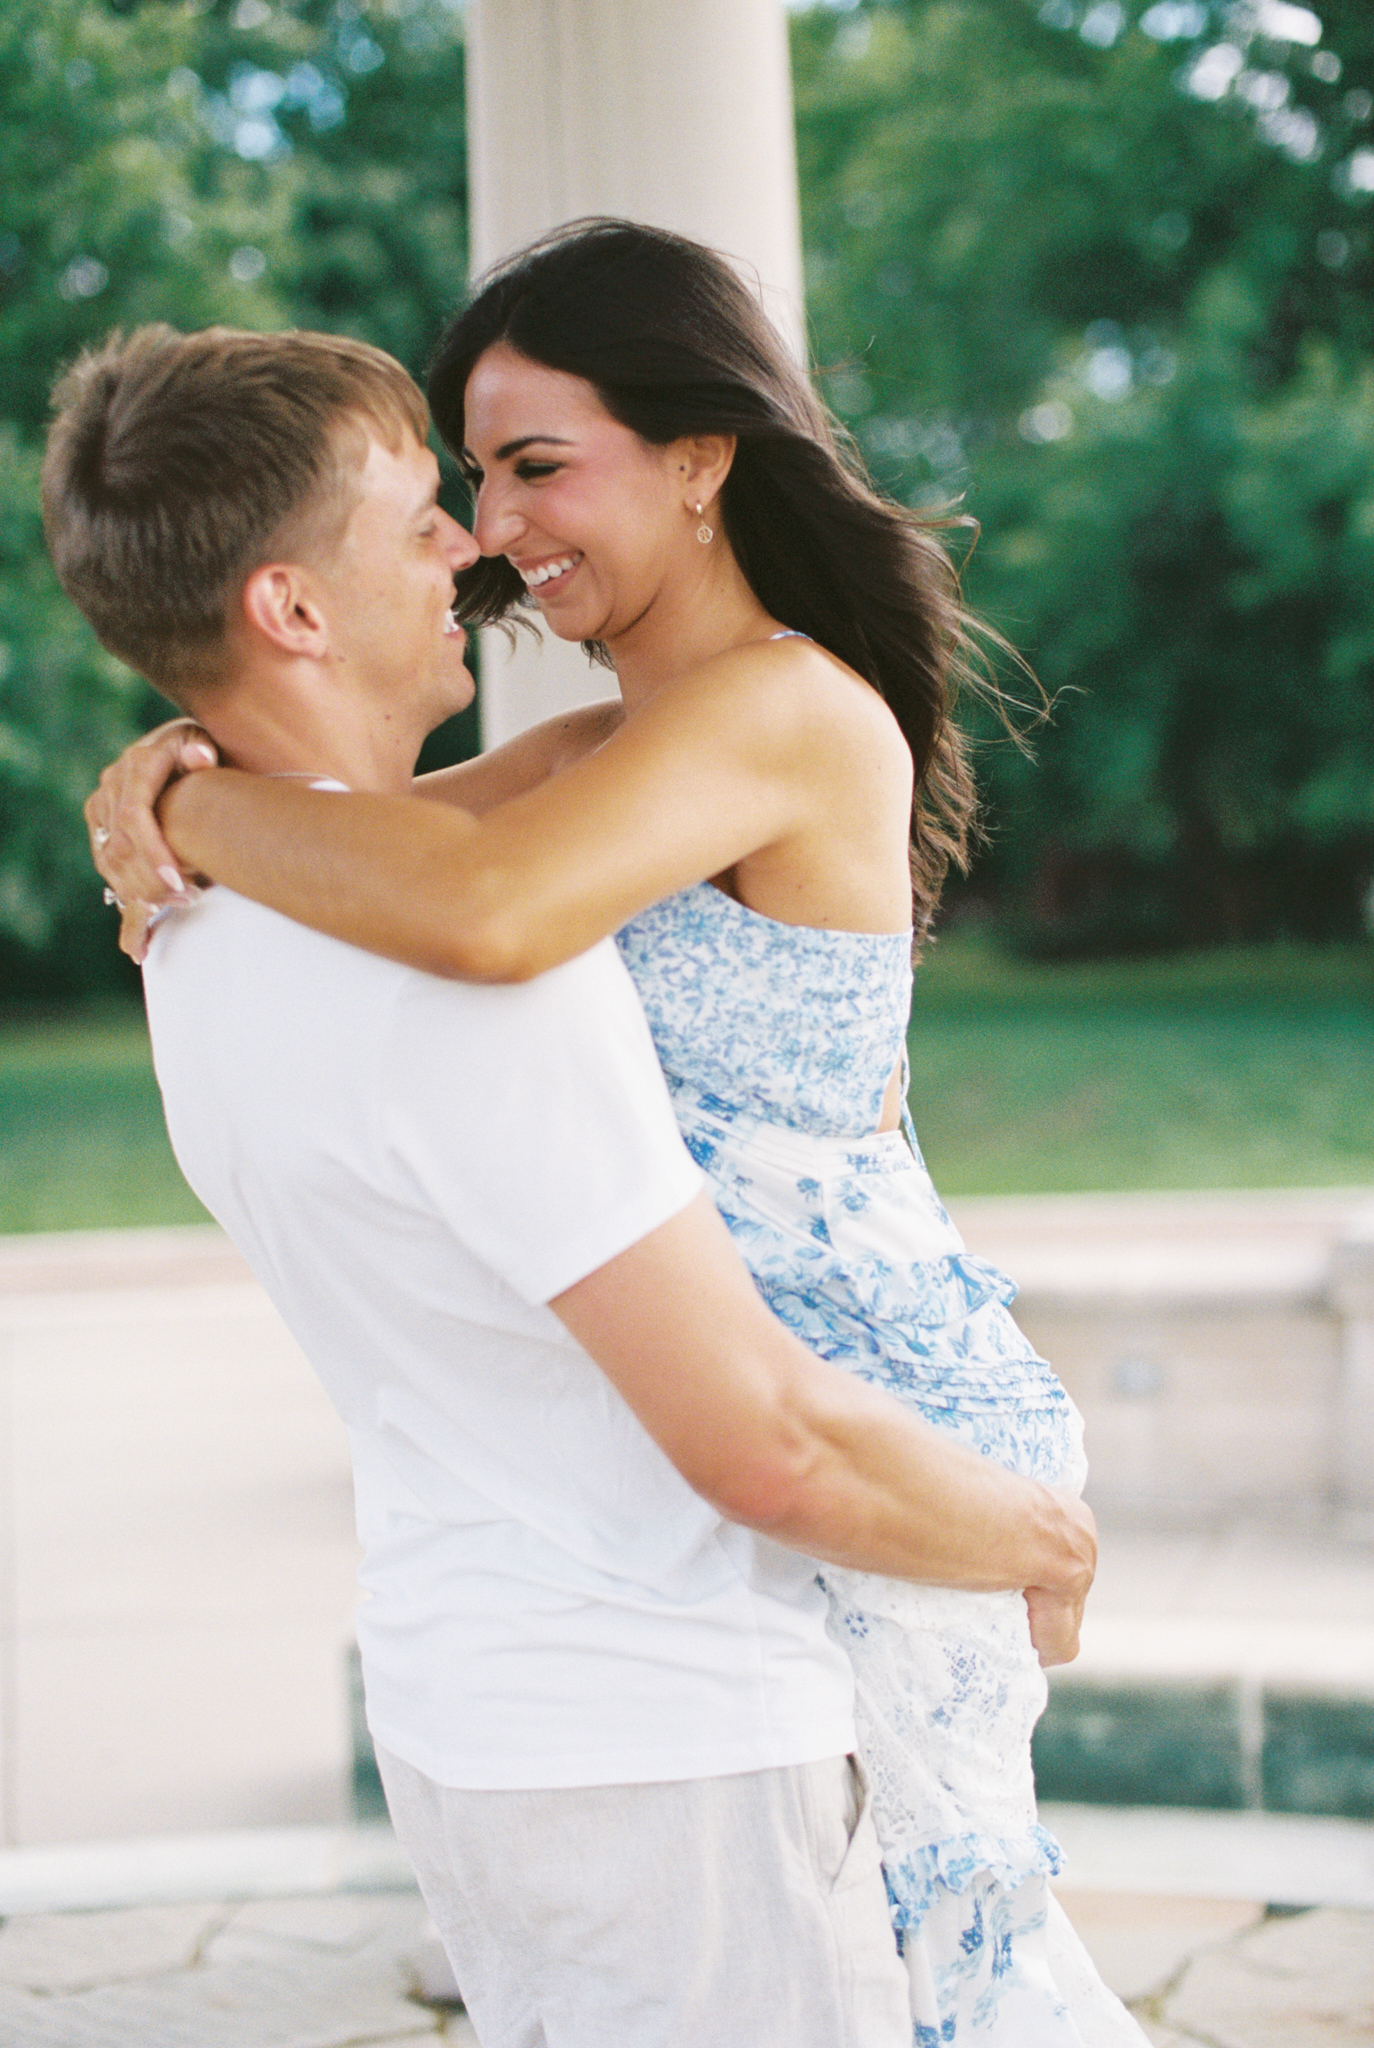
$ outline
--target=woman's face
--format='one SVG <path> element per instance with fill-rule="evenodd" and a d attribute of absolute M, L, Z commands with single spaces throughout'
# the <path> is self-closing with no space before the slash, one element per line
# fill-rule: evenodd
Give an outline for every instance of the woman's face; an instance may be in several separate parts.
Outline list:
<path fill-rule="evenodd" d="M 478 359 L 465 388 L 466 453 L 478 485 L 474 534 L 484 555 L 506 557 L 520 573 L 552 631 L 568 640 L 600 639 L 609 643 L 640 621 L 697 555 L 693 449 L 685 444 L 653 447 L 607 413 L 590 383 L 530 361 L 505 344 L 495 344 Z"/>

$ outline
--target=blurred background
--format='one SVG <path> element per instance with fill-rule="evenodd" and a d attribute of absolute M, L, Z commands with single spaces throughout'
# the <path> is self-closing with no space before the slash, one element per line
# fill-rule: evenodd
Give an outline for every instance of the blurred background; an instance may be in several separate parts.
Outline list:
<path fill-rule="evenodd" d="M 971 1243 L 1023 1282 L 1020 1315 L 1088 1414 L 1093 1496 L 1109 1533 L 1082 1662 L 1060 1680 L 1036 1750 L 1043 1791 L 1060 1799 L 1356 1825 L 1374 1811 L 1374 10 L 1359 0 L 891 0 L 793 6 L 683 0 L 678 14 L 787 24 L 809 344 L 824 392 L 882 485 L 912 507 L 954 509 L 969 601 L 1023 654 L 1055 705 L 1029 756 L 979 731 L 988 835 L 919 972 L 911 1038 L 914 1110 L 929 1162 Z M 471 176 L 465 93 L 492 0 L 5 0 L 0 39 L 0 1839 L 11 1844 L 345 1818 L 376 1794 L 345 1686 L 354 1561 L 343 1438 L 298 1355 L 230 1251 L 204 1222 L 166 1147 L 137 994 L 88 861 L 80 806 L 102 764 L 166 708 L 94 643 L 47 567 L 35 494 L 48 391 L 61 365 L 112 327 L 144 321 L 334 328 L 381 343 L 416 372 L 494 234 Z M 1374 1905 L 1374 1848 L 1347 1835 L 1227 1840 L 1071 1834 L 1080 1882 L 1140 1891 L 1210 1893 L 1252 1917 L 1267 1903 Z M 505 78 L 506 171 L 546 148 L 564 67 L 596 107 L 598 47 L 535 37 Z M 434 736 L 429 764 L 478 748 L 475 714 Z M 551 21 L 611 17 L 547 2 Z"/>
<path fill-rule="evenodd" d="M 950 1192 L 1340 1183 L 1373 1179 L 1374 661 L 1374 16 L 1360 0 L 1333 0 L 1319 14 L 1275 0 L 890 0 L 789 13 L 809 337 L 825 392 L 882 484 L 913 506 L 955 504 L 982 527 L 965 574 L 970 600 L 1023 652 L 1057 705 L 1029 760 L 989 733 L 980 755 L 990 832 L 971 875 L 950 889 L 941 942 L 917 987 L 916 1106 L 934 1169 Z M 417 372 L 468 271 L 464 12 L 459 0 L 8 0 L 0 25 L 0 1229 L 172 1221 L 197 1214 L 163 1148 L 126 970 L 88 865 L 78 806 L 104 760 L 164 707 L 97 645 L 58 591 L 43 551 L 34 486 L 51 379 L 84 343 L 143 319 L 335 328 L 380 342 Z M 428 759 L 457 758 L 479 744 L 475 715 L 438 735 Z"/>

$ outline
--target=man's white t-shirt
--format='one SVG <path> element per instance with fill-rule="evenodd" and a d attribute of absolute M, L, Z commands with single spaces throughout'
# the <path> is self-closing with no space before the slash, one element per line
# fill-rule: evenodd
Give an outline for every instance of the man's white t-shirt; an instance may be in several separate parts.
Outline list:
<path fill-rule="evenodd" d="M 850 1667 L 824 1632 L 824 1601 L 807 1560 L 723 1519 L 689 1487 L 545 1303 L 682 1210 L 703 1184 L 681 1141 L 638 1000 L 611 942 L 526 985 L 488 989 L 440 980 L 353 950 L 219 888 L 157 931 L 144 974 L 155 1061 L 173 1145 L 188 1181 L 241 1249 L 319 1374 L 351 1437 L 365 1595 L 358 1619 L 370 1726 L 379 1743 L 442 1784 L 471 1788 L 531 1788 L 692 1778 L 812 1761 L 853 1748 Z"/>

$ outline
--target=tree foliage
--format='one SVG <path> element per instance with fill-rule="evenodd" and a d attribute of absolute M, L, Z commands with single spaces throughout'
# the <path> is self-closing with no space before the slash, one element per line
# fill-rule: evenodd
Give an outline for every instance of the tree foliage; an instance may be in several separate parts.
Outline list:
<path fill-rule="evenodd" d="M 914 505 L 959 497 L 984 528 L 966 578 L 972 598 L 1023 649 L 1058 704 L 1032 768 L 1004 747 L 983 754 L 995 836 L 973 886 L 1026 943 L 1063 950 L 1356 929 L 1374 860 L 1374 564 L 1374 235 L 1374 16 L 1357 0 L 1322 8 L 1180 0 L 1130 7 L 1105 0 L 904 0 L 800 16 L 793 29 L 811 311 L 832 399 L 880 476 Z"/>
<path fill-rule="evenodd" d="M 991 739 L 981 753 L 993 838 L 961 900 L 1040 950 L 1104 950 L 1284 932 L 1307 936 L 1356 930 L 1374 862 L 1374 23 L 1367 0 L 1329 0 L 1318 15 L 1284 0 L 858 0 L 795 12 L 792 24 L 810 316 L 829 395 L 881 479 L 913 505 L 959 500 L 983 525 L 966 577 L 972 601 L 1025 652 L 1058 704 L 1032 764 Z M 461 0 L 6 0 L 0 21 L 0 962 L 8 986 L 72 990 L 117 971 L 79 825 L 79 799 L 104 758 L 161 710 L 151 693 L 101 653 L 58 592 L 40 547 L 33 483 L 52 376 L 84 344 L 134 321 L 324 326 L 372 338 L 418 370 L 466 275 Z"/>
<path fill-rule="evenodd" d="M 103 762 L 166 707 L 98 647 L 59 591 L 44 554 L 36 501 L 37 462 L 52 381 L 59 367 L 112 328 L 160 318 L 186 330 L 216 321 L 251 327 L 305 325 L 348 331 L 386 346 L 416 370 L 466 277 L 466 202 L 461 20 L 443 0 L 222 0 L 116 6 L 112 0 L 8 0 L 0 15 L 0 800 L 0 970 L 8 987 L 69 991 L 120 973 L 85 850 L 79 805 Z"/>

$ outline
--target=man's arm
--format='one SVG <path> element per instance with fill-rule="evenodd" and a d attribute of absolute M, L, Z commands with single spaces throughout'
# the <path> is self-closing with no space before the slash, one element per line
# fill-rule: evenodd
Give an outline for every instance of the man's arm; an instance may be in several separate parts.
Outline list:
<path fill-rule="evenodd" d="M 1026 1590 L 1041 1663 L 1067 1662 L 1076 1654 L 1079 1623 L 1097 1557 L 1091 1512 L 1069 1494 L 1020 1477 L 954 1443 L 885 1394 L 806 1351 L 766 1309 L 708 1195 L 702 1194 L 677 1216 L 555 1298 L 549 1305 L 613 1383 L 689 1484 L 728 1517 L 818 1559 L 896 1577 L 981 1590 Z"/>

